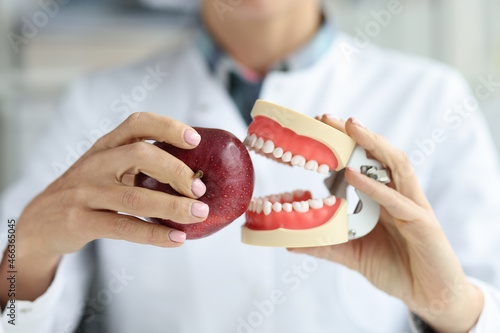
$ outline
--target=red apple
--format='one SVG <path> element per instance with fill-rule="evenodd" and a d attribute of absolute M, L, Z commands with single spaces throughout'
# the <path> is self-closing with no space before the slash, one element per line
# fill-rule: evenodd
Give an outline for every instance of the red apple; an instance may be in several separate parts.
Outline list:
<path fill-rule="evenodd" d="M 207 189 L 205 195 L 198 199 L 207 204 L 210 210 L 209 215 L 205 221 L 192 224 L 181 224 L 174 221 L 155 218 L 149 220 L 183 231 L 187 234 L 187 239 L 195 239 L 205 237 L 218 231 L 246 212 L 252 197 L 254 185 L 254 171 L 252 161 L 244 144 L 232 134 L 224 130 L 205 128 L 195 128 L 202 138 L 200 144 L 192 150 L 186 150 L 178 148 L 166 143 L 155 142 L 154 144 L 182 161 L 195 172 L 202 171 L 202 179 Z M 135 177 L 135 185 L 146 188 L 180 196 L 170 185 L 159 182 L 141 173 Z"/>

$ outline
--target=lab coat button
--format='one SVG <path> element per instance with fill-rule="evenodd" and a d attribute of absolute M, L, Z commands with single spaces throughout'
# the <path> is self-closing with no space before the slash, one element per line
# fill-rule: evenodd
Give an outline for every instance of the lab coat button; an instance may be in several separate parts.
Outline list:
<path fill-rule="evenodd" d="M 21 314 L 22 313 L 26 313 L 24 314 L 31 312 L 32 310 L 32 308 L 28 307 L 26 308 L 24 308 L 20 309 Z"/>

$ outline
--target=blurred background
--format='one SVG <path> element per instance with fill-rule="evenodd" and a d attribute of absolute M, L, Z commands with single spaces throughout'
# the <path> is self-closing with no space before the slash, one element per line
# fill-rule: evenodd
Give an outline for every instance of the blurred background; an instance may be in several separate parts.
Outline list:
<path fill-rule="evenodd" d="M 55 112 L 58 99 L 69 82 L 88 72 L 132 62 L 174 45 L 191 34 L 196 20 L 197 0 L 0 0 L 0 190 L 15 178 L 44 128 Z M 380 29 L 380 34 L 370 39 L 372 43 L 393 49 L 435 59 L 459 69 L 473 87 L 480 83 L 479 79 L 491 76 L 495 82 L 500 82 L 500 0 L 400 0 L 404 9 L 401 14 L 392 17 L 390 24 Z M 387 8 L 389 2 L 398 0 L 325 0 L 325 7 L 340 29 L 353 35 L 360 34 L 374 19 L 373 12 Z M 495 95 L 481 103 L 497 145 L 500 149 L 500 89 L 496 89 Z"/>

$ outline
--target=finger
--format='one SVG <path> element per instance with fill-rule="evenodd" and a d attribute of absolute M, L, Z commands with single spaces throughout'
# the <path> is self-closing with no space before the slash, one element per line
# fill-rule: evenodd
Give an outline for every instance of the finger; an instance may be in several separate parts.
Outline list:
<path fill-rule="evenodd" d="M 175 222 L 186 224 L 196 223 L 204 221 L 208 215 L 209 211 L 208 205 L 202 202 L 194 200 L 184 197 L 171 195 L 161 192 L 138 187 L 131 187 L 124 185 L 114 185 L 104 189 L 101 188 L 97 191 L 93 191 L 94 195 L 87 200 L 88 207 L 95 210 L 109 210 L 144 217 L 151 217 L 171 220 Z"/>
<path fill-rule="evenodd" d="M 114 130 L 104 136 L 96 142 L 95 147 L 97 151 L 108 149 L 139 141 L 148 140 L 154 140 L 162 142 L 166 142 L 182 149 L 191 149 L 197 146 L 201 139 L 200 135 L 192 128 L 174 119 L 152 113 L 144 112 L 139 112 L 131 115 L 121 124 Z"/>
<path fill-rule="evenodd" d="M 429 209 L 430 206 L 419 184 L 410 162 L 406 154 L 402 151 L 391 145 L 386 138 L 372 132 L 367 129 L 357 120 L 350 118 L 346 124 L 346 128 L 348 135 L 356 141 L 356 143 L 362 147 L 379 161 L 390 169 L 392 176 L 392 180 L 397 191 L 406 196 L 420 205 Z"/>
<path fill-rule="evenodd" d="M 200 179 L 195 177 L 194 172 L 183 162 L 156 146 L 146 142 L 138 142 L 131 144 L 122 146 L 109 150 L 101 152 L 93 157 L 97 162 L 99 170 L 112 170 L 115 179 L 120 183 L 125 174 L 137 174 L 141 172 L 153 178 L 162 183 L 169 184 L 180 194 L 193 198 L 197 198 L 203 196 L 206 191 L 206 187 Z"/>
<path fill-rule="evenodd" d="M 376 202 L 385 208 L 394 218 L 409 222 L 421 221 L 425 219 L 426 214 L 424 209 L 410 199 L 395 190 L 380 183 L 362 174 L 358 170 L 351 168 L 347 168 L 346 171 L 345 176 L 348 183 L 360 191 L 366 194 Z"/>
<path fill-rule="evenodd" d="M 403 239 L 401 232 L 396 224 L 400 225 L 401 224 L 399 219 L 396 219 L 382 206 L 380 210 L 379 224 L 383 226 L 386 231 L 390 234 L 393 239 Z M 407 222 L 402 222 L 405 223 Z"/>
<path fill-rule="evenodd" d="M 344 133 L 346 133 L 345 125 L 345 121 L 340 119 L 333 115 L 329 114 L 325 114 L 320 117 L 316 117 L 316 119 L 321 121 L 326 124 L 333 127 L 338 130 Z"/>
<path fill-rule="evenodd" d="M 146 244 L 167 248 L 178 247 L 182 245 L 186 239 L 186 235 L 183 231 L 176 230 L 160 224 L 152 223 L 147 222 L 132 216 L 125 215 L 108 212 L 96 212 L 92 215 L 96 217 L 88 223 L 87 230 L 91 230 L 93 239 L 105 238 L 128 241 L 133 243 Z"/>
<path fill-rule="evenodd" d="M 129 186 L 134 186 L 135 176 L 137 175 L 133 174 L 124 174 L 122 178 L 122 184 Z"/>

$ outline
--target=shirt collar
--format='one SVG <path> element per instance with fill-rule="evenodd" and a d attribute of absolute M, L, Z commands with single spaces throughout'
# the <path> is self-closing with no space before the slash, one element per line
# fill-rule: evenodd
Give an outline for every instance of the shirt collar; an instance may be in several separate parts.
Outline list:
<path fill-rule="evenodd" d="M 246 81 L 250 83 L 262 82 L 262 76 L 250 69 L 240 64 L 227 54 L 224 51 L 213 39 L 202 24 L 196 38 L 196 46 L 205 59 L 211 72 L 225 83 L 227 83 L 228 73 L 233 72 Z M 325 19 L 320 28 L 311 40 L 281 61 L 272 66 L 271 71 L 292 71 L 305 68 L 313 64 L 321 58 L 327 51 L 335 39 L 336 31 L 329 21 Z"/>

